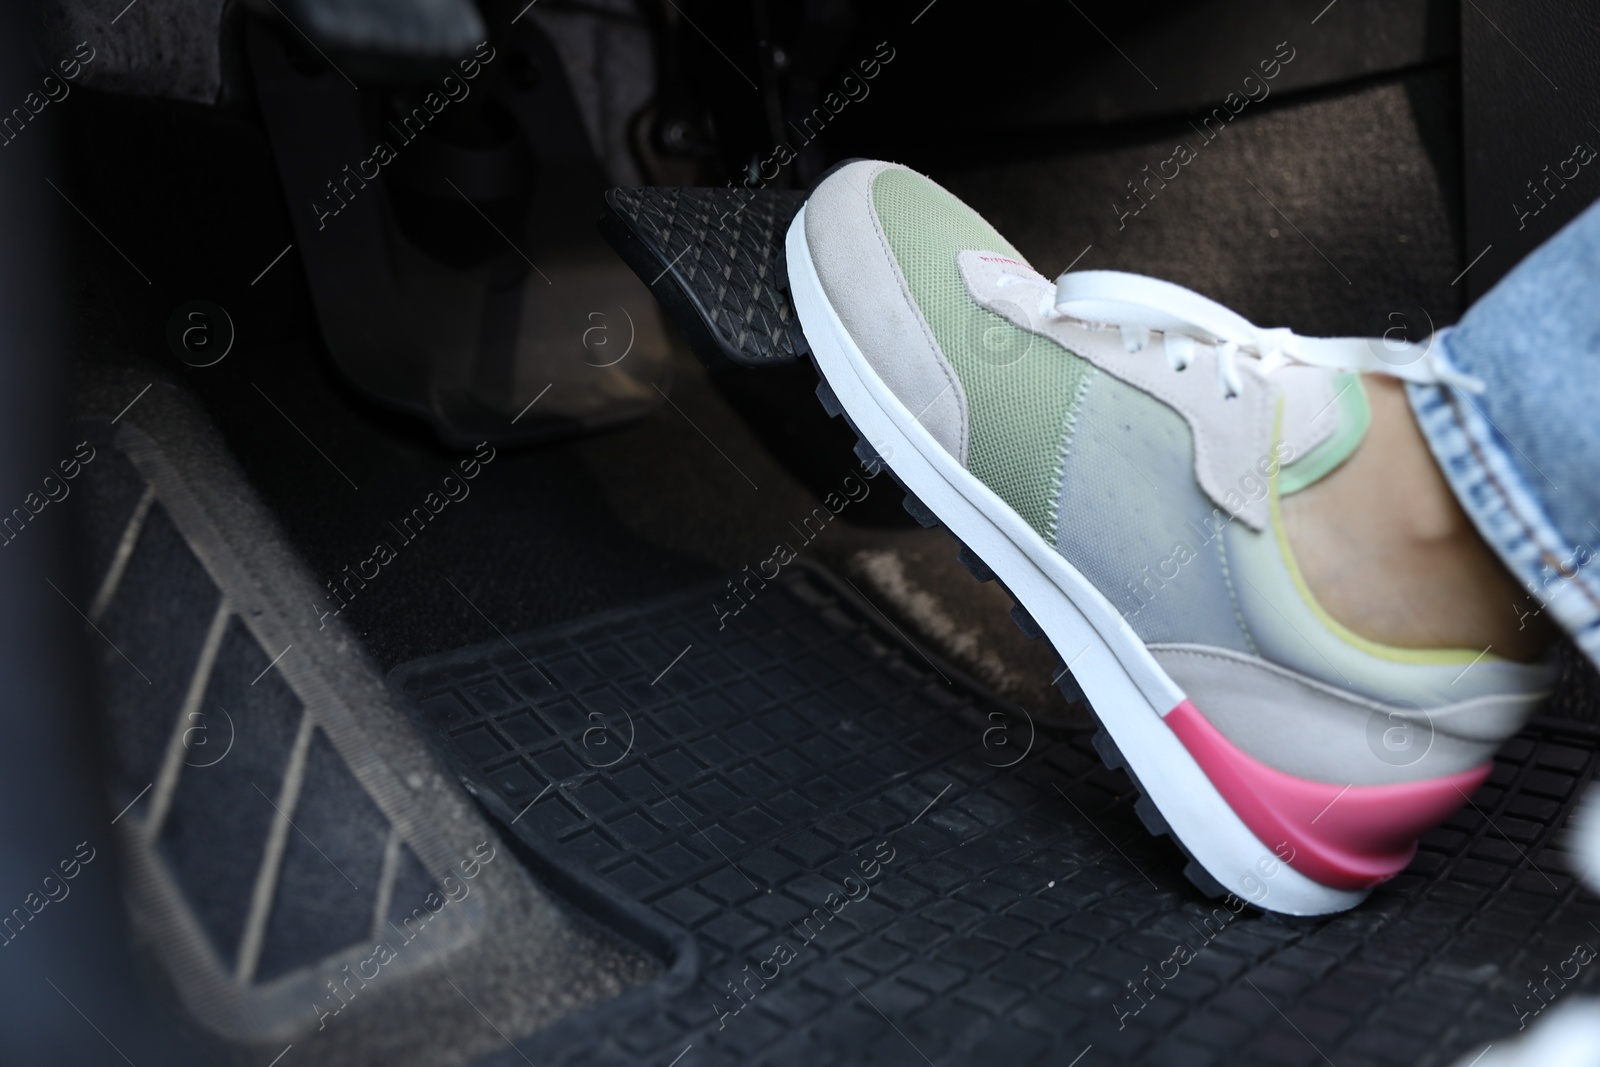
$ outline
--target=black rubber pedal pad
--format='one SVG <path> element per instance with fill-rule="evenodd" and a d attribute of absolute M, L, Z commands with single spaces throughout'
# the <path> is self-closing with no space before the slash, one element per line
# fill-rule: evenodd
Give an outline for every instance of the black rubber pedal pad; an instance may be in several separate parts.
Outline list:
<path fill-rule="evenodd" d="M 600 222 L 601 233 L 657 298 L 688 341 L 695 356 L 709 367 L 754 369 L 789 365 L 805 355 L 795 309 L 789 295 L 788 273 L 784 253 L 785 235 L 805 196 L 798 191 L 679 187 L 615 188 L 606 192 Z"/>

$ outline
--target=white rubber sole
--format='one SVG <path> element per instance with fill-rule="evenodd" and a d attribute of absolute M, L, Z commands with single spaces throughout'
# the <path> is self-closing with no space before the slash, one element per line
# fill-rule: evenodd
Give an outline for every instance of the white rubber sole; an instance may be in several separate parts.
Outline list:
<path fill-rule="evenodd" d="M 1004 502 L 946 452 L 874 372 L 828 300 L 807 247 L 804 206 L 786 233 L 786 255 L 791 295 L 818 370 L 832 390 L 856 432 L 874 447 L 897 479 L 986 564 L 1038 624 L 1068 666 L 1144 794 L 1155 804 L 1173 837 L 1224 890 L 1266 910 L 1299 916 L 1344 912 L 1364 900 L 1368 892 L 1333 889 L 1314 881 L 1287 865 L 1244 824 L 1162 718 L 1186 698 L 1107 599 Z"/>

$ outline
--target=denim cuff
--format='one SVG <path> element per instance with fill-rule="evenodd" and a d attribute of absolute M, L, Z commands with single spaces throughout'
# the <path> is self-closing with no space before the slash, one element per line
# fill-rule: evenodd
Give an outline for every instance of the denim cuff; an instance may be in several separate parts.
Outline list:
<path fill-rule="evenodd" d="M 1547 612 L 1593 663 L 1600 667 L 1600 578 L 1589 564 L 1595 561 L 1600 528 L 1573 538 L 1555 525 L 1541 500 L 1545 493 L 1558 491 L 1551 482 L 1529 482 L 1510 459 L 1511 446 L 1483 410 L 1482 402 L 1466 392 L 1441 385 L 1407 384 L 1408 399 L 1424 436 L 1454 494 L 1480 534 L 1528 592 L 1533 601 L 1506 606 L 1526 623 L 1527 617 Z M 1434 341 L 1449 360 L 1449 330 L 1435 334 Z"/>

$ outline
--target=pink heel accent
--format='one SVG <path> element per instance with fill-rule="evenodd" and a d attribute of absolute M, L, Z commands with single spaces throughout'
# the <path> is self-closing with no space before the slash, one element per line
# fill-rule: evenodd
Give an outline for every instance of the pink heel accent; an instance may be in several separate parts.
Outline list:
<path fill-rule="evenodd" d="M 1411 861 L 1420 835 L 1462 805 L 1491 772 L 1491 762 L 1465 772 L 1417 782 L 1375 786 L 1341 786 L 1300 779 L 1267 766 L 1238 749 L 1217 730 L 1188 699 L 1183 700 L 1164 719 L 1227 802 L 1266 847 L 1277 851 L 1286 843 L 1294 852 L 1276 857 L 1316 881 L 1336 889 L 1365 889 L 1392 878 Z"/>

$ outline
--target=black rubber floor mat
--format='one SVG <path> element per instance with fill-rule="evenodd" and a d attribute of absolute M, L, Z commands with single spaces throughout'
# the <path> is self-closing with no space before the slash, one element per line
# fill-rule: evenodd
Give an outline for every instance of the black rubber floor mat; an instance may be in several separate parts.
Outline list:
<path fill-rule="evenodd" d="M 1507 747 L 1472 803 L 1426 837 L 1412 866 L 1352 913 L 1320 920 L 1289 920 L 1203 897 L 1183 879 L 1181 853 L 1141 827 L 1129 782 L 1096 759 L 1089 732 L 1056 730 L 988 697 L 909 643 L 877 610 L 822 571 L 794 565 L 770 583 L 711 589 L 402 666 L 390 682 L 528 861 L 579 905 L 670 958 L 662 980 L 529 1039 L 490 1063 L 707 1065 L 1236 1063 L 1443 1064 L 1499 1038 L 1542 1003 L 1530 990 L 1600 934 L 1600 904 L 1568 875 L 1561 828 L 1596 767 L 1597 731 L 1541 718 Z M 1591 972 L 1566 984 L 1594 988 Z"/>
<path fill-rule="evenodd" d="M 686 337 L 697 357 L 709 367 L 762 367 L 792 363 L 806 348 L 788 293 L 782 255 L 784 234 L 806 197 L 800 192 L 741 189 L 651 187 L 609 189 L 599 227 L 609 242 L 651 290 Z"/>

